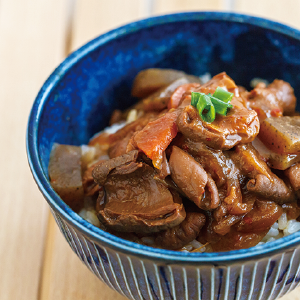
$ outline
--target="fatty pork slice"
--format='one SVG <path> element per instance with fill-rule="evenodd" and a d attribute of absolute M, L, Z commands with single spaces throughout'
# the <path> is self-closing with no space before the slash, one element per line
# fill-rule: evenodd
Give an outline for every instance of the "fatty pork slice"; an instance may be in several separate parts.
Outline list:
<path fill-rule="evenodd" d="M 246 102 L 239 96 L 237 87 L 231 78 L 224 72 L 215 76 L 207 83 L 199 87 L 200 88 L 195 91 L 207 94 L 209 93 L 213 94 L 215 90 L 218 86 L 222 87 L 227 90 L 234 93 L 231 103 L 233 106 L 225 116 L 217 114 L 215 119 L 212 123 L 208 123 L 202 120 L 196 108 L 191 105 L 186 105 L 190 103 L 190 95 L 184 96 L 187 98 L 181 101 L 181 105 L 178 107 L 182 109 L 177 121 L 178 130 L 187 138 L 196 142 L 202 142 L 215 149 L 222 150 L 227 150 L 238 144 L 252 142 L 259 132 L 259 122 L 257 114 L 254 110 L 249 110 L 246 106 Z"/>
<path fill-rule="evenodd" d="M 205 218 L 204 214 L 194 212 L 190 212 L 186 214 L 186 219 L 180 224 L 173 228 L 168 229 L 164 231 L 157 233 L 155 237 L 155 245 L 164 249 L 176 250 L 181 248 L 196 239 L 199 234 L 202 227 L 204 226 L 206 218 Z"/>
<path fill-rule="evenodd" d="M 51 152 L 50 157 L 48 168 L 49 178 L 50 176 L 50 182 L 53 188 L 66 204 L 70 206 L 74 211 L 78 212 L 83 204 L 84 191 L 83 188 L 82 181 L 81 154 L 82 156 L 81 147 L 76 146 L 55 144 L 54 144 Z"/>
<path fill-rule="evenodd" d="M 173 193 L 163 184 L 154 178 L 157 172 L 154 168 L 142 162 L 138 162 L 138 151 L 134 150 L 128 153 L 100 164 L 94 169 L 93 174 L 94 179 L 98 184 L 104 188 L 103 193 L 99 192 L 98 207 L 98 217 L 106 226 L 117 231 L 130 232 L 150 233 L 168 229 L 178 225 L 183 221 L 186 215 L 181 199 L 177 194 Z"/>
<path fill-rule="evenodd" d="M 220 202 L 217 188 L 215 183 L 213 179 L 206 172 L 200 164 L 190 155 L 176 146 L 173 146 L 172 151 L 169 162 L 170 166 L 171 176 L 173 180 L 183 193 L 193 202 L 199 207 L 205 210 L 217 208 Z M 204 198 L 205 193 L 211 195 Z"/>

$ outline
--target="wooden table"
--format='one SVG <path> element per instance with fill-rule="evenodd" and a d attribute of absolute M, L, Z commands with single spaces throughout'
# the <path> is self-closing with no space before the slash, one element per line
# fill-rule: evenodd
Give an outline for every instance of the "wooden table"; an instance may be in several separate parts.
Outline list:
<path fill-rule="evenodd" d="M 236 1 L 224 0 L 155 0 L 111 0 L 107 1 L 95 0 L 0 0 L 0 125 L 1 141 L 0 174 L 1 190 L 0 213 L 0 268 L 1 272 L 0 287 L 0 300 L 13 300 L 17 299 L 34 300 L 80 300 L 87 299 L 120 300 L 125 298 L 115 293 L 99 281 L 78 259 L 64 240 L 50 214 L 47 205 L 34 182 L 28 167 L 25 150 L 25 130 L 31 105 L 40 87 L 50 73 L 63 59 L 67 54 L 92 38 L 119 25 L 151 15 L 188 10 L 230 10 L 259 15 L 281 21 L 300 29 L 300 1 L 296 0 L 277 1 L 247 0 Z M 300 300 L 300 288 L 281 299 L 288 300 Z"/>

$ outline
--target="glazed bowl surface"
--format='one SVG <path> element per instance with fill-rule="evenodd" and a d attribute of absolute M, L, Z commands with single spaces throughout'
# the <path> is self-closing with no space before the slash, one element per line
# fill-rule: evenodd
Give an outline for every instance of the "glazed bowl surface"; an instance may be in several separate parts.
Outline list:
<path fill-rule="evenodd" d="M 256 77 L 263 78 L 270 81 L 279 78 L 289 82 L 295 90 L 296 97 L 300 100 L 300 32 L 284 25 L 260 18 L 236 14 L 216 12 L 194 12 L 155 17 L 129 24 L 100 36 L 73 53 L 53 72 L 41 89 L 33 105 L 28 124 L 26 141 L 29 164 L 35 180 L 44 197 L 47 201 L 59 227 L 71 247 L 78 256 L 98 278 L 123 295 L 132 299 L 275 299 L 297 287 L 300 281 L 300 231 L 276 241 L 244 250 L 216 253 L 186 253 L 152 248 L 118 238 L 88 223 L 70 209 L 53 190 L 49 182 L 47 169 L 51 148 L 54 142 L 75 145 L 86 144 L 91 137 L 107 125 L 112 111 L 117 108 L 124 109 L 133 104 L 135 99 L 130 96 L 130 89 L 135 75 L 141 70 L 151 67 L 179 69 L 194 75 L 215 74 L 225 71 L 240 85 L 249 88 L 249 82 Z"/>

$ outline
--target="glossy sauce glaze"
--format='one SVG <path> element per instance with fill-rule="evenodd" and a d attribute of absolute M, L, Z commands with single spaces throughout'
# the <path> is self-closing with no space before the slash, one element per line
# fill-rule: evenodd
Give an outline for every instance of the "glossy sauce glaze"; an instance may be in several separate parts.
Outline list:
<path fill-rule="evenodd" d="M 86 162 L 76 162 L 82 172 L 81 203 L 83 208 L 87 198 L 92 201 L 97 215 L 101 223 L 101 228 L 119 236 L 140 242 L 145 238 L 153 240 L 152 246 L 168 249 L 179 250 L 194 239 L 206 245 L 208 251 L 225 251 L 251 247 L 258 244 L 284 212 L 291 219 L 297 219 L 300 214 L 298 203 L 300 191 L 300 148 L 299 144 L 300 132 L 296 130 L 293 124 L 299 124 L 299 118 L 295 112 L 296 100 L 291 86 L 284 81 L 276 80 L 268 86 L 260 84 L 250 92 L 239 86 L 224 72 L 213 77 L 210 81 L 203 83 L 197 78 L 178 71 L 151 69 L 142 72 L 136 77 L 133 87 L 133 95 L 143 97 L 135 106 L 123 112 L 117 111 L 112 114 L 111 124 L 127 121 L 126 125 L 111 135 L 104 131 L 90 141 L 90 148 L 93 153 Z M 191 105 L 191 92 L 198 92 L 212 95 L 218 86 L 234 94 L 231 103 L 232 107 L 225 116 L 217 114 L 213 123 L 204 122 L 197 109 Z M 49 165 L 49 175 L 54 189 L 57 184 L 58 173 L 71 168 L 63 163 L 57 166 L 58 159 L 53 150 Z M 63 199 L 68 192 L 74 192 L 71 172 L 64 175 L 63 190 L 56 189 Z M 70 206 L 79 212 L 77 196 L 76 205 L 67 199 Z M 133 114 L 137 116 L 132 121 L 127 119 Z M 260 131 L 261 124 L 266 128 L 272 129 Z M 290 149 L 283 153 L 282 149 Z M 264 148 L 269 151 L 259 150 Z M 293 160 L 289 159 L 293 155 Z"/>

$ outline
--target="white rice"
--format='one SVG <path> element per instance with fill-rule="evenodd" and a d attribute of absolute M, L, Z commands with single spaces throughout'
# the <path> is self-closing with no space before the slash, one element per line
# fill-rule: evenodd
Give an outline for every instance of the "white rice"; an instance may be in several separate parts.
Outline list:
<path fill-rule="evenodd" d="M 287 217 L 286 213 L 283 213 L 279 219 L 278 220 L 278 227 L 280 230 L 284 230 L 287 226 Z"/>
<path fill-rule="evenodd" d="M 287 217 L 286 213 L 283 213 L 276 223 L 274 223 L 267 234 L 266 235 L 258 245 L 259 245 L 276 240 L 284 236 L 286 236 L 296 232 L 300 230 L 300 223 L 296 220 L 288 220 Z"/>
<path fill-rule="evenodd" d="M 130 110 L 127 116 L 126 123 L 128 124 L 136 120 L 137 120 L 138 116 L 138 111 L 135 109 L 131 109 L 133 110 Z"/>
<path fill-rule="evenodd" d="M 185 252 L 193 252 L 194 250 L 198 250 L 194 252 L 206 252 L 208 250 L 207 247 L 198 241 L 197 240 L 193 240 L 193 241 L 189 243 L 180 249 L 180 251 Z"/>
<path fill-rule="evenodd" d="M 97 216 L 96 210 L 95 210 L 93 201 L 92 200 L 90 197 L 86 197 L 84 200 L 84 208 L 80 210 L 79 215 L 81 217 L 87 221 L 88 222 L 97 227 L 100 227 L 100 222 Z"/>
<path fill-rule="evenodd" d="M 116 133 L 119 129 L 123 128 L 126 124 L 126 122 L 119 122 L 121 123 L 116 123 L 110 126 L 105 128 L 104 130 L 97 134 L 99 134 L 103 132 L 110 134 L 112 134 Z"/>

